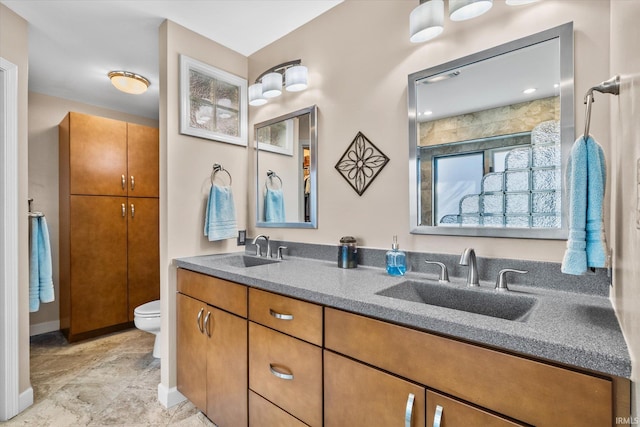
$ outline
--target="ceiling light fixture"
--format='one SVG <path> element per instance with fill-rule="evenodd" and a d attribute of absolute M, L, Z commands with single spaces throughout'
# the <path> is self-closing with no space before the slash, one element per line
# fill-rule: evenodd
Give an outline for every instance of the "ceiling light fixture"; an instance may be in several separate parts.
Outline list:
<path fill-rule="evenodd" d="M 308 68 L 300 64 L 302 60 L 298 59 L 277 65 L 264 72 L 256 79 L 255 83 L 248 88 L 249 104 L 253 106 L 265 105 L 268 99 L 277 97 L 281 95 L 283 86 L 288 92 L 297 92 L 306 89 L 308 85 Z"/>
<path fill-rule="evenodd" d="M 537 89 L 535 88 L 528 88 L 523 91 L 524 94 L 531 94 L 535 92 L 536 92 Z"/>
<path fill-rule="evenodd" d="M 410 41 L 413 43 L 425 42 L 438 36 L 443 32 L 444 18 L 444 0 L 420 0 L 420 5 L 413 9 L 410 15 Z"/>
<path fill-rule="evenodd" d="M 108 73 L 108 75 L 114 87 L 123 92 L 131 94 L 141 94 L 146 91 L 150 84 L 149 80 L 142 76 L 128 71 L 112 71 Z"/>
<path fill-rule="evenodd" d="M 490 10 L 493 4 L 493 0 L 449 0 L 449 16 L 452 21 L 461 21 L 471 19 L 479 16 Z"/>

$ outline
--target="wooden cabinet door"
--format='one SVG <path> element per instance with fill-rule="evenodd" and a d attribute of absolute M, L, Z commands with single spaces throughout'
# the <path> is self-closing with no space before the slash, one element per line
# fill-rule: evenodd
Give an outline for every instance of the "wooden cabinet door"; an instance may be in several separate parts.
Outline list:
<path fill-rule="evenodd" d="M 427 391 L 427 427 L 523 427 L 524 425 L 511 421 L 456 400 L 447 397 L 432 391 Z"/>
<path fill-rule="evenodd" d="M 205 332 L 208 336 L 207 345 L 207 415 L 216 425 L 228 427 L 239 426 L 247 427 L 248 421 L 248 388 L 247 345 L 247 320 L 210 306 L 207 313 L 208 318 L 205 327 Z"/>
<path fill-rule="evenodd" d="M 133 321 L 135 308 L 144 303 L 160 298 L 159 279 L 159 200 L 155 198 L 133 198 L 129 197 L 127 202 L 128 234 L 128 249 L 127 253 L 128 263 L 128 290 L 129 294 L 128 307 L 129 321 Z"/>
<path fill-rule="evenodd" d="M 176 299 L 177 321 L 177 330 L 176 334 L 177 344 L 177 389 L 195 405 L 200 411 L 206 411 L 207 395 L 206 368 L 207 359 L 206 355 L 207 347 L 206 335 L 201 331 L 207 311 L 206 304 L 182 294 L 178 293 Z"/>
<path fill-rule="evenodd" d="M 70 256 L 71 276 L 70 280 L 71 318 L 71 334 L 77 334 L 127 322 L 127 239 L 126 212 L 122 212 L 127 203 L 125 197 L 92 196 L 70 196 Z"/>
<path fill-rule="evenodd" d="M 338 427 L 349 426 L 353 427 L 396 426 L 407 425 L 404 420 L 408 419 L 411 427 L 425 427 L 425 389 L 421 386 L 406 381 L 386 373 L 325 350 L 324 355 L 324 426 L 329 427 Z"/>
<path fill-rule="evenodd" d="M 127 195 L 127 123 L 119 121 L 76 113 L 70 113 L 69 151 L 70 177 L 70 193 L 81 195 L 111 195 L 116 196 Z M 123 175 L 125 179 L 124 186 L 122 181 Z"/>
<path fill-rule="evenodd" d="M 142 197 L 159 197 L 159 132 L 157 128 L 153 128 L 136 124 L 127 123 L 128 143 L 127 147 L 128 155 L 128 170 L 127 183 L 129 196 Z"/>

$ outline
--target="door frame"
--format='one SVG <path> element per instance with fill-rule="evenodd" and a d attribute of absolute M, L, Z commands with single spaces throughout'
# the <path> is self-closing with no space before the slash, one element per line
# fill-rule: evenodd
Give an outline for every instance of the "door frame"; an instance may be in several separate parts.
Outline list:
<path fill-rule="evenodd" d="M 19 303 L 18 232 L 19 223 L 18 214 L 18 67 L 0 56 L 0 92 L 2 96 L 0 108 L 0 133 L 3 143 L 0 152 L 0 163 L 3 171 L 0 175 L 0 214 L 0 308 L 0 350 L 0 382 L 0 421 L 9 419 L 20 413 L 19 372 Z"/>

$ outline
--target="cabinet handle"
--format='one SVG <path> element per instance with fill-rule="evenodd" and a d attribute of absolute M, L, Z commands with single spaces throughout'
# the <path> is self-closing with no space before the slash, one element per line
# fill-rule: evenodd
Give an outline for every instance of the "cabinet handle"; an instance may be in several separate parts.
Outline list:
<path fill-rule="evenodd" d="M 201 320 L 202 320 L 202 315 L 204 311 L 204 308 L 201 308 L 198 314 L 197 319 L 197 324 L 198 328 L 201 333 L 205 333 L 204 332 Z"/>
<path fill-rule="evenodd" d="M 126 207 L 125 203 L 123 203 L 121 204 L 122 212 L 122 217 L 126 217 Z"/>
<path fill-rule="evenodd" d="M 125 190 L 126 188 L 126 178 L 124 174 L 121 177 L 121 181 L 122 189 Z"/>
<path fill-rule="evenodd" d="M 270 370 L 270 372 L 275 376 L 281 379 L 288 380 L 293 380 L 295 376 L 291 373 L 287 373 L 279 371 L 273 364 L 269 364 Z"/>
<path fill-rule="evenodd" d="M 207 314 L 204 320 L 204 330 L 206 334 L 210 339 L 211 337 L 211 335 L 209 329 L 209 322 L 211 314 L 211 312 L 207 312 Z"/>
<path fill-rule="evenodd" d="M 413 393 L 409 393 L 406 406 L 405 415 L 405 427 L 411 427 L 412 415 L 413 408 L 414 404 L 415 396 Z"/>
<path fill-rule="evenodd" d="M 131 204 L 131 217 L 134 218 L 135 214 L 135 209 L 134 204 Z"/>
<path fill-rule="evenodd" d="M 436 406 L 436 408 L 433 423 L 433 427 L 440 427 L 443 410 L 443 407 L 439 405 Z"/>
<path fill-rule="evenodd" d="M 287 314 L 279 313 L 275 311 L 272 309 L 269 310 L 271 316 L 277 319 L 284 320 L 293 320 L 294 318 L 295 317 L 291 314 Z"/>
<path fill-rule="evenodd" d="M 135 180 L 133 174 L 130 178 L 131 184 L 131 190 L 133 191 L 135 187 Z"/>

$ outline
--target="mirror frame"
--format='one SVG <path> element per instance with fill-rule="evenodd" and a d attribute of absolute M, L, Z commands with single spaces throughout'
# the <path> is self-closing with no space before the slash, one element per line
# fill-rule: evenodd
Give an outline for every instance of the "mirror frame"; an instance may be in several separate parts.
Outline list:
<path fill-rule="evenodd" d="M 317 162 L 318 152 L 317 145 L 318 141 L 317 120 L 317 106 L 313 105 L 269 120 L 254 124 L 255 171 L 256 207 L 255 211 L 256 219 L 256 227 L 277 228 L 302 228 L 317 229 L 317 191 L 318 187 L 317 178 Z M 311 154 L 309 169 L 309 175 L 311 180 L 310 191 L 310 222 L 271 222 L 259 221 L 260 216 L 261 190 L 258 173 L 259 169 L 258 129 L 264 127 L 296 117 L 302 116 L 309 113 L 309 129 L 310 133 L 309 146 Z"/>
<path fill-rule="evenodd" d="M 574 106 L 574 52 L 573 21 L 565 24 L 464 57 L 427 69 L 410 74 L 408 78 L 409 156 L 410 208 L 410 233 L 418 234 L 519 238 L 544 239 L 566 239 L 568 235 L 568 203 L 564 176 L 571 147 L 575 139 Z M 561 191 L 562 205 L 561 228 L 509 228 L 487 227 L 452 227 L 420 225 L 421 212 L 419 187 L 420 165 L 418 161 L 417 109 L 416 82 L 422 79 L 533 45 L 553 39 L 559 39 L 560 71 L 560 107 L 561 165 L 562 184 Z"/>

